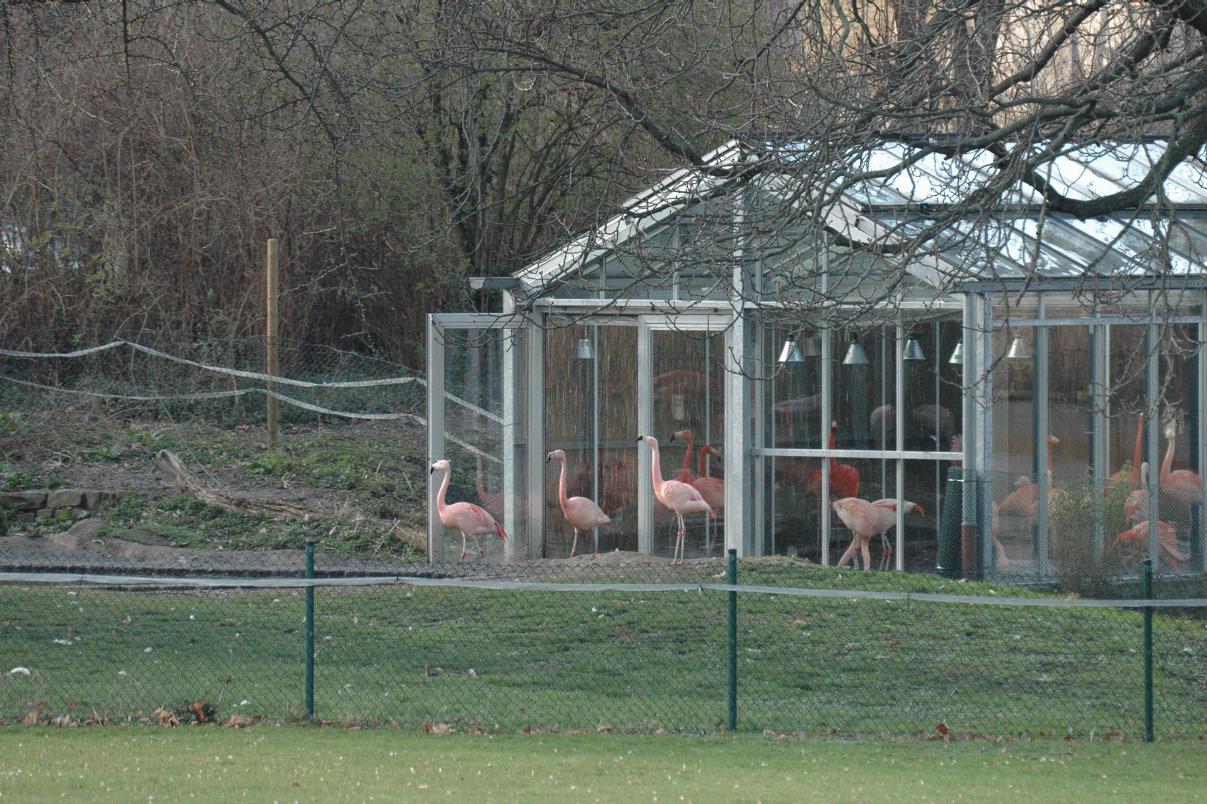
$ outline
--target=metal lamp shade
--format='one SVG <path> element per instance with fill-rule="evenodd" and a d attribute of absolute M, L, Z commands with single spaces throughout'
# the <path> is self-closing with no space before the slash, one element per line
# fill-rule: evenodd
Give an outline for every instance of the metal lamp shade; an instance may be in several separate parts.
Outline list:
<path fill-rule="evenodd" d="M 592 339 L 588 337 L 581 337 L 577 342 L 574 354 L 575 359 L 582 360 L 590 360 L 594 359 L 594 351 Z"/>
<path fill-rule="evenodd" d="M 1022 336 L 1017 336 L 1012 342 L 1007 355 L 1008 359 L 1019 360 L 1030 359 L 1032 356 L 1032 352 L 1028 343 Z"/>
<path fill-rule="evenodd" d="M 948 360 L 948 364 L 962 365 L 963 361 L 963 349 L 962 340 L 957 343 Z"/>
<path fill-rule="evenodd" d="M 849 347 L 843 360 L 843 365 L 853 366 L 858 365 L 867 365 L 869 362 L 866 354 L 863 348 L 855 337 L 852 336 Z"/>
<path fill-rule="evenodd" d="M 920 343 L 915 335 L 910 335 L 906 341 L 904 349 L 903 359 L 907 361 L 924 361 L 926 358 Z"/>
<path fill-rule="evenodd" d="M 784 342 L 778 358 L 778 363 L 782 364 L 803 362 L 803 355 L 795 339 L 790 337 Z"/>

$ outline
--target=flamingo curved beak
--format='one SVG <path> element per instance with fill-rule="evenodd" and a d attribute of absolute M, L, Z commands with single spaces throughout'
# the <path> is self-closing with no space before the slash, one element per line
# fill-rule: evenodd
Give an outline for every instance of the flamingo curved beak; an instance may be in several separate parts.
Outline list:
<path fill-rule="evenodd" d="M 925 516 L 926 512 L 924 508 L 920 505 L 915 504 L 914 508 L 914 512 L 918 513 L 920 515 Z"/>
<path fill-rule="evenodd" d="M 430 475 L 434 474 L 435 468 L 434 466 L 433 466 L 429 468 L 429 475 Z"/>

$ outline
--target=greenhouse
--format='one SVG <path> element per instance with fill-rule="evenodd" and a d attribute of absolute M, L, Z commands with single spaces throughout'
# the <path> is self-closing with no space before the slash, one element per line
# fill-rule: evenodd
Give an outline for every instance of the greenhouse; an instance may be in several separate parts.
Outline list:
<path fill-rule="evenodd" d="M 505 528 L 509 540 L 481 540 L 487 561 L 567 558 L 576 538 L 559 505 L 559 466 L 547 453 L 565 451 L 565 494 L 594 500 L 612 523 L 578 535 L 577 552 L 622 550 L 671 557 L 678 520 L 654 498 L 652 452 L 638 436 L 658 438 L 662 473 L 701 488 L 713 511 L 686 517 L 685 555 L 797 556 L 828 566 L 844 560 L 854 528 L 836 500 L 855 496 L 880 507 L 881 524 L 869 529 L 873 565 L 908 571 L 942 569 L 977 577 L 1045 580 L 1067 572 L 1130 571 L 1148 556 L 1162 573 L 1205 570 L 1202 467 L 1206 355 L 1199 348 L 1207 321 L 1207 165 L 1194 157 L 1175 166 L 1159 199 L 1130 212 L 1083 220 L 1047 210 L 1037 192 L 1019 183 L 1005 212 L 936 214 L 969 194 L 966 176 L 990 172 L 983 154 L 916 155 L 908 144 L 889 144 L 857 155 L 871 177 L 843 188 L 812 222 L 805 214 L 774 224 L 792 195 L 792 179 L 767 177 L 730 188 L 721 172 L 680 171 L 628 202 L 625 213 L 510 277 L 477 280 L 502 297 L 498 314 L 432 314 L 428 335 L 429 456 L 452 463 L 447 499 L 481 504 Z M 1073 198 L 1093 198 L 1132 186 L 1164 151 L 1158 141 L 1068 149 L 1046 165 L 1048 179 Z M 439 474 L 430 488 L 430 557 L 437 561 L 458 559 L 462 534 L 441 524 L 435 504 Z M 859 246 L 872 241 L 915 243 L 904 258 Z M 729 145 L 709 157 L 719 163 L 737 158 Z"/>

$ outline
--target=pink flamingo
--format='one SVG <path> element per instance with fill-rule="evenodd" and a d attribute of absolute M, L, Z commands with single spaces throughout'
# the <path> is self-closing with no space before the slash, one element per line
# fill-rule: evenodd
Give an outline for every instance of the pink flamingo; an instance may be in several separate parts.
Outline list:
<path fill-rule="evenodd" d="M 1015 482 L 1016 490 L 1006 497 L 998 506 L 998 513 L 1023 517 L 1030 524 L 1037 516 L 1039 493 L 1039 485 L 1031 481 L 1025 476 L 1020 476 Z M 1047 474 L 1050 485 L 1053 477 L 1053 469 L 1052 452 L 1049 448 L 1047 459 Z M 1049 434 L 1048 439 L 1049 447 L 1055 446 L 1061 443 L 1059 438 Z"/>
<path fill-rule="evenodd" d="M 699 451 L 699 474 L 691 484 L 701 495 L 711 508 L 711 514 L 714 520 L 724 512 L 725 502 L 725 485 L 723 479 L 712 477 L 709 473 L 707 461 L 707 455 L 713 455 L 720 458 L 720 453 L 710 445 L 704 444 Z M 713 545 L 713 534 L 711 534 L 708 548 L 710 556 Z"/>
<path fill-rule="evenodd" d="M 1178 543 L 1176 531 L 1173 526 L 1163 521 L 1157 521 L 1157 537 L 1159 554 L 1165 556 L 1171 570 L 1175 572 L 1178 570 L 1178 562 L 1186 560 L 1187 554 L 1182 551 Z M 1142 521 L 1126 531 L 1120 533 L 1107 551 L 1108 553 L 1122 542 L 1138 543 L 1147 546 L 1151 530 L 1149 521 Z"/>
<path fill-rule="evenodd" d="M 1108 477 L 1108 484 L 1112 485 L 1128 479 L 1133 489 L 1141 488 L 1141 481 L 1139 475 L 1139 467 L 1141 466 L 1143 449 L 1144 415 L 1139 415 L 1134 447 L 1133 458 L 1129 468 L 1122 468 Z"/>
<path fill-rule="evenodd" d="M 1165 432 L 1168 442 L 1167 450 L 1162 463 L 1159 476 L 1160 490 L 1171 498 L 1188 506 L 1200 505 L 1203 501 L 1203 479 L 1192 470 L 1171 470 L 1175 449 L 1176 427 L 1172 424 L 1167 427 Z"/>
<path fill-rule="evenodd" d="M 438 460 L 431 465 L 430 474 L 440 471 L 444 475 L 436 497 L 439 519 L 444 526 L 461 532 L 463 541 L 460 559 L 464 560 L 466 553 L 466 537 L 472 537 L 479 551 L 480 558 L 484 558 L 484 552 L 479 537 L 495 531 L 505 544 L 508 538 L 504 530 L 484 508 L 467 502 L 459 502 L 447 505 L 445 499 L 451 476 L 451 466 L 448 460 Z"/>
<path fill-rule="evenodd" d="M 1126 521 L 1134 523 L 1147 518 L 1149 499 L 1148 483 L 1149 467 L 1148 462 L 1142 462 L 1138 473 L 1139 483 L 1129 494 L 1125 502 L 1124 511 Z"/>
<path fill-rule="evenodd" d="M 857 470 L 851 465 L 839 463 L 837 458 L 830 457 L 830 488 L 831 496 L 839 498 L 856 498 L 859 492 L 860 482 L 860 476 Z M 821 492 L 821 469 L 814 469 L 810 476 L 808 492 L 820 496 Z M 837 420 L 832 420 L 829 447 L 832 451 L 837 449 L 837 432 L 838 424 Z"/>
<path fill-rule="evenodd" d="M 896 499 L 883 499 L 871 502 L 853 496 L 833 501 L 831 506 L 845 526 L 851 531 L 853 536 L 851 544 L 840 558 L 837 566 L 842 567 L 849 561 L 855 561 L 856 549 L 862 553 L 864 569 L 870 569 L 870 541 L 873 536 L 880 535 L 884 541 L 888 552 L 882 562 L 883 567 L 892 551 L 885 534 L 896 524 Z M 910 502 L 902 501 L 907 513 L 915 510 L 924 513 L 920 505 Z"/>
<path fill-rule="evenodd" d="M 565 452 L 559 449 L 548 453 L 546 461 L 556 460 L 560 465 L 558 488 L 558 502 L 566 520 L 574 530 L 574 536 L 570 557 L 575 557 L 578 536 L 580 531 L 592 531 L 596 528 L 611 524 L 611 520 L 593 500 L 581 496 L 567 497 L 567 464 Z M 598 541 L 596 540 L 594 553 L 598 554 Z"/>
<path fill-rule="evenodd" d="M 675 513 L 679 527 L 674 557 L 672 563 L 682 563 L 685 543 L 686 529 L 683 515 L 693 513 L 712 513 L 710 506 L 696 489 L 689 484 L 673 480 L 664 480 L 661 473 L 659 449 L 657 439 L 652 436 L 639 436 L 637 441 L 646 443 L 652 449 L 652 474 L 654 495 L 658 502 Z"/>
<path fill-rule="evenodd" d="M 682 468 L 678 470 L 669 478 L 683 483 L 691 484 L 695 481 L 697 476 L 692 469 L 692 458 L 694 446 L 694 433 L 689 429 L 684 429 L 673 433 L 669 441 L 674 444 L 676 437 L 687 441 L 687 447 Z"/>
<path fill-rule="evenodd" d="M 504 509 L 504 497 L 503 493 L 492 494 L 487 492 L 485 486 L 485 476 L 483 463 L 481 455 L 475 455 L 476 463 L 476 489 L 478 497 L 483 507 L 495 517 L 501 516 Z"/>
<path fill-rule="evenodd" d="M 725 485 L 723 480 L 710 475 L 707 464 L 707 456 L 712 455 L 721 458 L 720 452 L 709 444 L 701 447 L 699 454 L 699 474 L 690 484 L 697 490 L 709 505 L 714 518 L 723 513 L 724 507 L 724 493 Z"/>

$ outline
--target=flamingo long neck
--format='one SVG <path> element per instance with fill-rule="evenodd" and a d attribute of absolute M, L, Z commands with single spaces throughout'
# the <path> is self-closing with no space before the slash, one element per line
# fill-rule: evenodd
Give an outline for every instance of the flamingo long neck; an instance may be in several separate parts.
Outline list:
<path fill-rule="evenodd" d="M 477 489 L 477 493 L 480 500 L 485 500 L 488 495 L 485 488 L 483 463 L 481 457 L 476 456 L 477 466 L 476 483 Z"/>
<path fill-rule="evenodd" d="M 1050 440 L 1049 440 L 1046 451 L 1047 471 L 1047 476 L 1050 483 L 1053 478 L 1053 473 L 1052 444 Z"/>
<path fill-rule="evenodd" d="M 1171 472 L 1175 449 L 1175 437 L 1171 434 L 1168 440 L 1168 444 L 1166 452 L 1160 468 L 1160 482 L 1164 483 L 1168 482 Z"/>
<path fill-rule="evenodd" d="M 694 434 L 689 431 L 686 436 L 687 446 L 683 464 L 683 469 L 690 472 L 692 468 L 692 457 L 694 446 Z"/>
<path fill-rule="evenodd" d="M 711 452 L 711 448 L 707 445 L 701 448 L 699 455 L 699 468 L 698 475 L 701 477 L 706 477 L 710 476 L 708 472 L 707 461 L 707 457 Z"/>
<path fill-rule="evenodd" d="M 567 460 L 563 457 L 559 462 L 561 465 L 558 486 L 558 499 L 559 505 L 564 511 L 568 505 L 567 488 Z"/>
<path fill-rule="evenodd" d="M 837 447 L 837 440 L 836 429 L 832 428 L 829 438 L 828 445 L 831 450 L 835 450 Z M 831 473 L 838 468 L 838 459 L 832 456 L 830 458 L 830 463 Z"/>
<path fill-rule="evenodd" d="M 1140 478 L 1140 467 L 1142 462 L 1143 446 L 1144 416 L 1141 414 L 1138 418 L 1132 465 L 1132 484 L 1133 488 L 1140 488 L 1142 484 L 1146 484 L 1147 481 Z"/>
<path fill-rule="evenodd" d="M 437 508 L 442 516 L 447 507 L 446 502 L 446 493 L 450 482 L 451 470 L 446 469 L 442 471 L 443 477 L 436 497 Z"/>
<path fill-rule="evenodd" d="M 656 441 L 650 444 L 652 452 L 652 477 L 654 485 L 657 488 L 663 484 L 663 479 L 660 466 L 660 457 L 659 448 Z"/>

